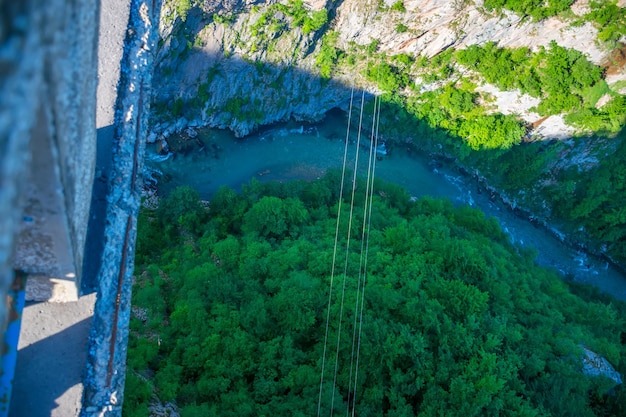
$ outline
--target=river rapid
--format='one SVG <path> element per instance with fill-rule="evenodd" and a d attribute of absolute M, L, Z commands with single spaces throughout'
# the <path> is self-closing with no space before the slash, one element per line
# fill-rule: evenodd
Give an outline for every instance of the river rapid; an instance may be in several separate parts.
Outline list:
<path fill-rule="evenodd" d="M 330 112 L 322 123 L 314 125 L 300 124 L 292 122 L 263 130 L 244 139 L 236 139 L 230 131 L 202 128 L 187 151 L 171 154 L 166 158 L 156 154 L 156 145 L 149 145 L 146 161 L 147 167 L 162 172 L 158 185 L 159 195 L 166 195 L 178 185 L 188 185 L 196 189 L 202 198 L 208 200 L 218 188 L 225 185 L 238 190 L 253 178 L 263 181 L 287 181 L 297 179 L 313 180 L 322 176 L 329 168 L 342 168 L 347 121 L 344 113 Z M 470 205 L 497 219 L 512 241 L 522 246 L 534 248 L 537 253 L 536 262 L 540 265 L 558 270 L 563 276 L 579 282 L 592 284 L 626 302 L 626 277 L 605 261 L 567 246 L 548 231 L 528 219 L 519 217 L 499 201 L 488 194 L 479 192 L 475 181 L 463 175 L 454 167 L 442 165 L 427 156 L 396 147 L 387 151 L 379 148 L 376 177 L 405 187 L 413 197 L 429 196 L 449 199 L 456 205 Z M 364 146 L 359 149 L 359 170 L 366 171 L 369 152 Z M 348 154 L 349 167 L 353 167 L 357 145 L 351 145 Z M 356 131 L 350 133 L 350 142 L 355 143 L 357 139 Z M 362 137 L 362 141 L 368 142 L 369 137 Z"/>

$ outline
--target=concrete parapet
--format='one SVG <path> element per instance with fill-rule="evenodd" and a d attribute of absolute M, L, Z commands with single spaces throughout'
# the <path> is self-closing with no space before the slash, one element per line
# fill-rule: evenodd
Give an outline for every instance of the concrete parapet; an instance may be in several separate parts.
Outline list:
<path fill-rule="evenodd" d="M 87 361 L 87 370 L 84 381 L 84 392 L 81 416 L 121 416 L 125 377 L 127 344 L 128 340 L 137 219 L 141 197 L 142 168 L 147 133 L 153 64 L 161 4 L 161 0 L 131 0 L 128 30 L 121 65 L 121 73 L 116 104 L 112 149 L 112 167 L 109 175 L 104 234 L 106 241 L 98 274 L 98 292 L 91 329 L 91 338 Z"/>
<path fill-rule="evenodd" d="M 31 282 L 39 282 L 39 299 L 76 300 L 81 276 L 95 162 L 96 142 L 96 123 L 97 47 L 100 0 L 52 0 L 41 2 L 33 0 L 15 1 L 0 0 L 0 161 L 0 327 L 6 338 L 7 318 L 6 294 L 15 277 L 15 270 L 21 270 L 20 275 L 36 277 Z"/>
<path fill-rule="evenodd" d="M 56 280 L 50 288 L 62 287 L 58 300 L 75 300 L 78 294 L 76 284 L 80 281 L 95 164 L 96 140 L 95 118 L 97 74 L 97 48 L 99 1 L 75 0 L 51 0 L 43 3 L 33 1 L 2 3 L 10 13 L 5 18 L 0 41 L 2 56 L 0 94 L 0 203 L 0 292 L 5 293 L 15 269 Z"/>

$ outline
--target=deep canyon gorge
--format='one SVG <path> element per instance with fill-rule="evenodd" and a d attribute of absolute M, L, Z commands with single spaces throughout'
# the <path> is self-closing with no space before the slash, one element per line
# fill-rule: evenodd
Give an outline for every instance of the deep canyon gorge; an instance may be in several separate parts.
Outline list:
<path fill-rule="evenodd" d="M 556 294 L 571 291 L 583 297 L 579 283 L 592 283 L 623 299 L 626 222 L 624 176 L 626 98 L 624 5 L 618 2 L 412 1 L 339 1 L 199 2 L 178 0 L 164 2 L 156 54 L 147 168 L 145 175 L 151 188 L 139 238 L 138 280 L 129 366 L 139 373 L 132 377 L 134 411 L 145 410 L 148 391 L 155 390 L 170 409 L 182 405 L 182 413 L 250 414 L 312 411 L 302 400 L 312 395 L 314 362 L 322 341 L 306 324 L 321 323 L 323 307 L 317 299 L 319 277 L 309 251 L 324 259 L 325 234 L 319 229 L 327 210 L 309 197 L 336 182 L 345 119 L 379 118 L 380 129 L 363 125 L 364 136 L 381 136 L 378 176 L 405 186 L 407 194 L 377 183 L 375 205 L 406 215 L 411 226 L 391 225 L 371 232 L 392 247 L 376 246 L 378 274 L 372 278 L 372 298 L 397 297 L 398 307 L 379 311 L 394 320 L 380 324 L 372 315 L 381 305 L 369 305 L 367 335 L 394 340 L 395 352 L 429 369 L 463 363 L 464 351 L 493 379 L 499 371 L 444 337 L 421 342 L 429 325 L 434 310 L 421 310 L 433 300 L 445 305 L 443 323 L 457 323 L 446 330 L 459 335 L 471 328 L 472 313 L 460 319 L 451 305 L 440 296 L 464 294 L 478 304 L 481 293 L 464 293 L 479 288 L 492 298 L 486 316 L 512 317 L 497 313 L 503 287 L 489 287 L 494 272 L 505 286 L 517 278 L 514 265 L 502 277 L 493 271 L 495 262 L 459 243 L 439 253 L 431 239 L 438 226 L 425 233 L 405 211 L 428 207 L 450 213 L 424 196 L 444 197 L 459 207 L 449 221 L 468 230 L 463 205 L 475 206 L 496 219 L 522 258 L 528 257 L 569 281 L 570 290 L 558 290 L 542 272 L 524 270 L 530 281 L 514 289 L 515 309 L 541 310 L 535 303 L 547 291 L 554 307 L 563 301 Z M 358 406 L 364 415 L 424 415 L 445 409 L 477 415 L 496 414 L 513 383 L 509 380 L 499 387 L 472 380 L 470 368 L 460 365 L 455 385 L 444 379 L 423 385 L 433 374 L 391 361 L 365 378 L 379 384 L 336 394 L 348 411 Z M 548 401 L 544 386 L 560 360 L 545 359 L 546 378 L 534 374 L 533 360 L 513 335 L 501 333 L 483 322 L 489 337 L 502 337 L 525 365 L 513 365 L 531 402 L 507 403 L 521 413 L 564 413 L 569 405 Z M 413 248 L 413 264 L 400 279 L 382 259 L 395 259 L 395 266 L 409 261 L 399 255 Z M 182 345 L 203 337 L 206 350 L 192 359 Z M 446 267 L 427 277 L 431 268 L 421 240 Z M 524 329 L 563 329 L 549 320 L 523 324 Z M 278 345 L 292 356 L 264 363 Z M 572 353 L 545 334 L 548 350 Z M 149 344 L 155 332 L 166 335 L 157 351 Z M 623 335 L 620 312 L 606 315 L 615 319 L 615 333 Z M 597 405 L 580 405 L 577 412 L 595 416 Z M 405 301 L 420 313 L 406 321 Z M 211 319 L 211 332 L 193 323 Z M 572 328 L 556 339 L 566 340 L 579 331 Z M 489 352 L 502 361 L 502 344 Z M 396 325 L 409 326 L 408 333 L 393 333 Z M 402 200 L 410 197 L 416 206 L 408 210 Z M 564 390 L 584 402 L 573 386 Z M 384 293 L 395 285 L 407 293 Z M 415 379 L 405 385 L 392 384 L 410 376 Z M 454 231 L 444 241 L 464 239 Z M 350 155 L 366 154 L 373 143 Z M 439 348 L 434 358 L 419 356 Z M 239 362 L 258 353 L 258 361 Z M 290 311 L 288 317 L 276 317 L 277 311 Z M 285 284 L 277 283 L 277 275 L 284 274 Z M 164 300 L 152 307 L 150 297 Z M 147 384 L 140 379 L 155 372 Z M 356 133 L 345 137 L 353 145 Z M 206 289 L 202 277 L 212 277 Z M 174 296 L 171 286 L 183 288 Z M 441 353 L 452 346 L 454 355 Z M 603 396 L 604 406 L 614 401 Z"/>
<path fill-rule="evenodd" d="M 342 413 L 366 416 L 461 415 L 626 415 L 626 173 L 626 0 L 115 0 L 101 2 L 55 0 L 45 5 L 4 3 L 0 29 L 0 107 L 2 238 L 0 242 L 0 282 L 6 297 L 7 351 L 17 355 L 15 324 L 24 321 L 17 371 L 19 400 L 12 402 L 12 415 L 42 415 L 63 402 L 51 415 L 111 416 L 303 416 Z M 37 302 L 18 306 L 37 292 Z"/>

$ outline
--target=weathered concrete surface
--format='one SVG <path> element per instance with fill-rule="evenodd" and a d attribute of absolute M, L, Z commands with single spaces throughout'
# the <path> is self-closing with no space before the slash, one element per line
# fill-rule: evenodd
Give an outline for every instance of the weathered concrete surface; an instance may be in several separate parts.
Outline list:
<path fill-rule="evenodd" d="M 66 301 L 62 304 L 51 302 L 29 304 L 24 311 L 12 405 L 10 416 L 50 416 L 57 417 L 76 416 L 80 412 L 83 388 L 82 384 L 89 340 L 89 332 L 95 301 L 95 293 L 72 302 L 66 300 L 76 299 L 77 289 L 73 278 L 59 273 L 57 278 L 50 279 L 50 274 L 41 268 L 37 258 L 27 258 L 32 267 L 27 292 L 31 300 Z M 98 127 L 98 154 L 96 174 L 100 179 L 111 158 L 110 148 L 115 100 L 130 0 L 107 0 L 102 4 L 98 49 L 98 71 L 93 67 L 83 76 L 91 78 L 71 87 L 78 95 L 83 88 L 87 97 L 93 97 L 98 82 L 97 111 L 95 101 L 83 102 L 67 101 L 70 106 L 87 106 L 80 111 L 69 109 L 77 118 L 82 112 L 91 111 L 83 131 L 89 130 L 83 140 L 91 140 L 91 151 L 95 151 L 95 132 Z M 35 233 L 34 223 L 43 223 L 52 216 L 51 207 L 25 197 L 24 214 L 16 223 L 23 224 L 22 233 L 32 233 L 31 244 L 43 254 L 59 248 L 58 241 L 48 246 L 49 238 Z M 57 197 L 73 189 L 85 190 L 92 186 L 94 171 L 93 155 L 78 172 L 86 177 L 79 180 L 81 185 L 67 189 L 60 182 L 55 189 L 46 179 L 54 178 L 54 171 L 46 173 L 39 168 L 36 173 L 42 188 Z M 75 24 L 66 21 L 67 34 L 55 25 L 53 34 L 59 42 L 67 42 L 66 36 L 73 36 L 77 33 L 98 35 L 97 22 Z M 31 143 L 34 168 L 51 159 L 53 149 L 46 135 L 39 135 L 40 142 L 36 144 L 36 136 Z M 85 258 L 82 281 L 94 282 L 97 269 L 89 269 L 93 261 L 100 258 L 101 251 L 93 251 L 92 243 L 105 244 L 93 241 L 85 243 Z M 86 8 L 97 15 L 97 2 L 89 1 L 54 0 L 58 13 L 68 13 L 76 7 Z M 80 52 L 92 62 L 95 58 L 95 43 L 84 44 L 87 50 Z M 74 204 L 75 210 L 84 210 L 79 217 L 87 218 L 89 199 L 86 195 L 79 206 Z M 98 188 L 94 187 L 94 200 L 104 201 L 105 185 Z M 76 65 L 76 61 L 66 60 L 48 62 L 47 66 L 58 65 Z M 30 54 L 28 62 L 35 63 L 40 56 L 39 68 L 43 72 L 43 56 Z M 33 190 L 30 179 L 27 187 L 22 187 L 23 195 Z M 104 225 L 104 216 L 95 217 L 95 224 Z M 61 231 L 51 236 L 71 236 Z M 61 54 L 63 48 L 56 45 L 53 49 Z M 78 68 L 68 71 L 75 78 Z M 57 204 L 64 204 L 64 200 L 56 198 Z M 95 184 L 103 185 L 102 180 L 96 179 Z M 72 265 L 80 260 L 69 259 Z M 0 194 L 6 189 L 0 186 Z M 63 79 L 67 84 L 74 81 Z M 61 205 L 54 215 L 58 216 Z M 0 238 L 7 236 L 3 231 Z M 79 19 L 82 13 L 75 13 Z M 1 180 L 8 180 L 3 174 Z M 4 252 L 0 249 L 0 258 Z"/>
<path fill-rule="evenodd" d="M 99 2 L 83 0 L 52 0 L 47 2 L 23 1 L 17 2 L 1 1 L 0 40 L 0 164 L 0 298 L 3 302 L 15 268 L 57 279 L 56 286 L 70 283 L 64 294 L 76 300 L 74 280 L 80 278 L 95 156 L 95 122 L 96 50 Z M 0 307 L 0 329 L 6 329 L 6 310 L 3 303 Z"/>
<path fill-rule="evenodd" d="M 44 3 L 51 9 L 50 14 L 44 25 L 48 31 L 47 35 L 56 40 L 51 48 L 52 52 L 46 55 L 44 75 L 48 81 L 49 95 L 45 98 L 51 107 L 52 119 L 52 136 L 58 148 L 60 176 L 65 203 L 70 235 L 69 236 L 75 261 L 76 279 L 79 285 L 82 274 L 83 257 L 94 173 L 96 150 L 95 112 L 97 79 L 97 49 L 100 2 L 83 0 L 59 0 Z"/>
<path fill-rule="evenodd" d="M 15 267 L 29 274 L 27 285 L 26 299 L 30 301 L 77 301 L 78 295 L 75 279 L 77 272 L 64 199 L 63 186 L 59 176 L 58 153 L 49 133 L 49 122 L 47 113 L 42 108 L 32 131 L 29 149 L 29 156 L 31 160 L 31 168 L 25 173 L 26 183 L 22 190 L 23 210 L 20 233 L 17 238 L 14 263 Z"/>
<path fill-rule="evenodd" d="M 81 283 L 80 294 L 90 293 L 97 290 L 97 276 L 100 266 L 101 256 L 104 249 L 104 226 L 106 222 L 106 205 L 107 182 L 111 168 L 112 152 L 114 112 L 117 93 L 117 87 L 120 75 L 120 66 L 124 45 L 124 40 L 129 16 L 130 0 L 108 0 L 101 5 L 98 51 L 98 76 L 96 121 L 97 133 L 97 145 L 95 178 L 92 191 L 92 198 L 88 230 L 83 267 L 84 274 Z"/>
<path fill-rule="evenodd" d="M 7 278 L 11 267 L 57 279 L 55 286 L 69 284 L 63 292 L 75 299 L 74 281 L 80 281 L 95 159 L 95 115 L 97 54 L 96 50 L 99 2 L 83 0 L 53 0 L 46 2 L 12 2 L 10 6 L 2 4 L 11 12 L 2 28 L 2 84 L 0 94 L 0 142 L 3 151 L 0 160 L 2 183 L 0 190 L 0 209 L 2 240 L 0 244 L 2 276 Z M 25 209 L 26 217 L 21 216 L 21 209 Z"/>
<path fill-rule="evenodd" d="M 127 347 L 137 219 L 141 197 L 141 176 L 147 131 L 153 62 L 158 28 L 159 13 L 161 4 L 160 0 L 131 0 L 128 30 L 124 46 L 115 116 L 113 139 L 113 161 L 108 183 L 105 234 L 106 242 L 98 275 L 98 295 L 95 306 L 91 332 L 86 374 L 83 381 L 85 386 L 81 416 L 121 416 L 125 378 L 126 351 Z"/>

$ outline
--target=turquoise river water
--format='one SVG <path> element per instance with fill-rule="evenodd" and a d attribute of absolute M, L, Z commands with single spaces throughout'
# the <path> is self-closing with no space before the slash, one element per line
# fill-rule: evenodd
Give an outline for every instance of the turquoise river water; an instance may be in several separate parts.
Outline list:
<path fill-rule="evenodd" d="M 165 160 L 155 154 L 155 145 L 148 148 L 147 165 L 164 173 L 158 185 L 160 194 L 165 195 L 178 185 L 190 185 L 198 191 L 203 199 L 208 199 L 222 184 L 235 189 L 255 178 L 261 181 L 286 181 L 296 179 L 314 179 L 323 175 L 327 169 L 342 167 L 347 120 L 343 114 L 330 113 L 322 123 L 315 125 L 301 125 L 293 122 L 267 129 L 243 139 L 236 139 L 231 132 L 217 129 L 203 129 L 199 131 L 196 149 L 185 154 L 179 152 Z M 414 197 L 429 196 L 449 199 L 456 205 L 468 205 L 482 210 L 489 216 L 496 217 L 513 242 L 536 248 L 538 264 L 556 269 L 580 282 L 591 283 L 621 299 L 626 301 L 626 277 L 606 262 L 564 245 L 548 231 L 517 215 L 498 202 L 492 201 L 486 193 L 479 193 L 475 183 L 454 169 L 438 165 L 427 156 L 409 152 L 405 149 L 393 148 L 385 155 L 379 155 L 376 168 L 376 177 L 404 186 Z M 369 151 L 362 146 L 359 157 L 359 165 L 366 169 Z M 348 161 L 353 164 L 356 145 L 349 148 Z M 357 133 L 351 133 L 351 141 L 356 141 Z"/>

